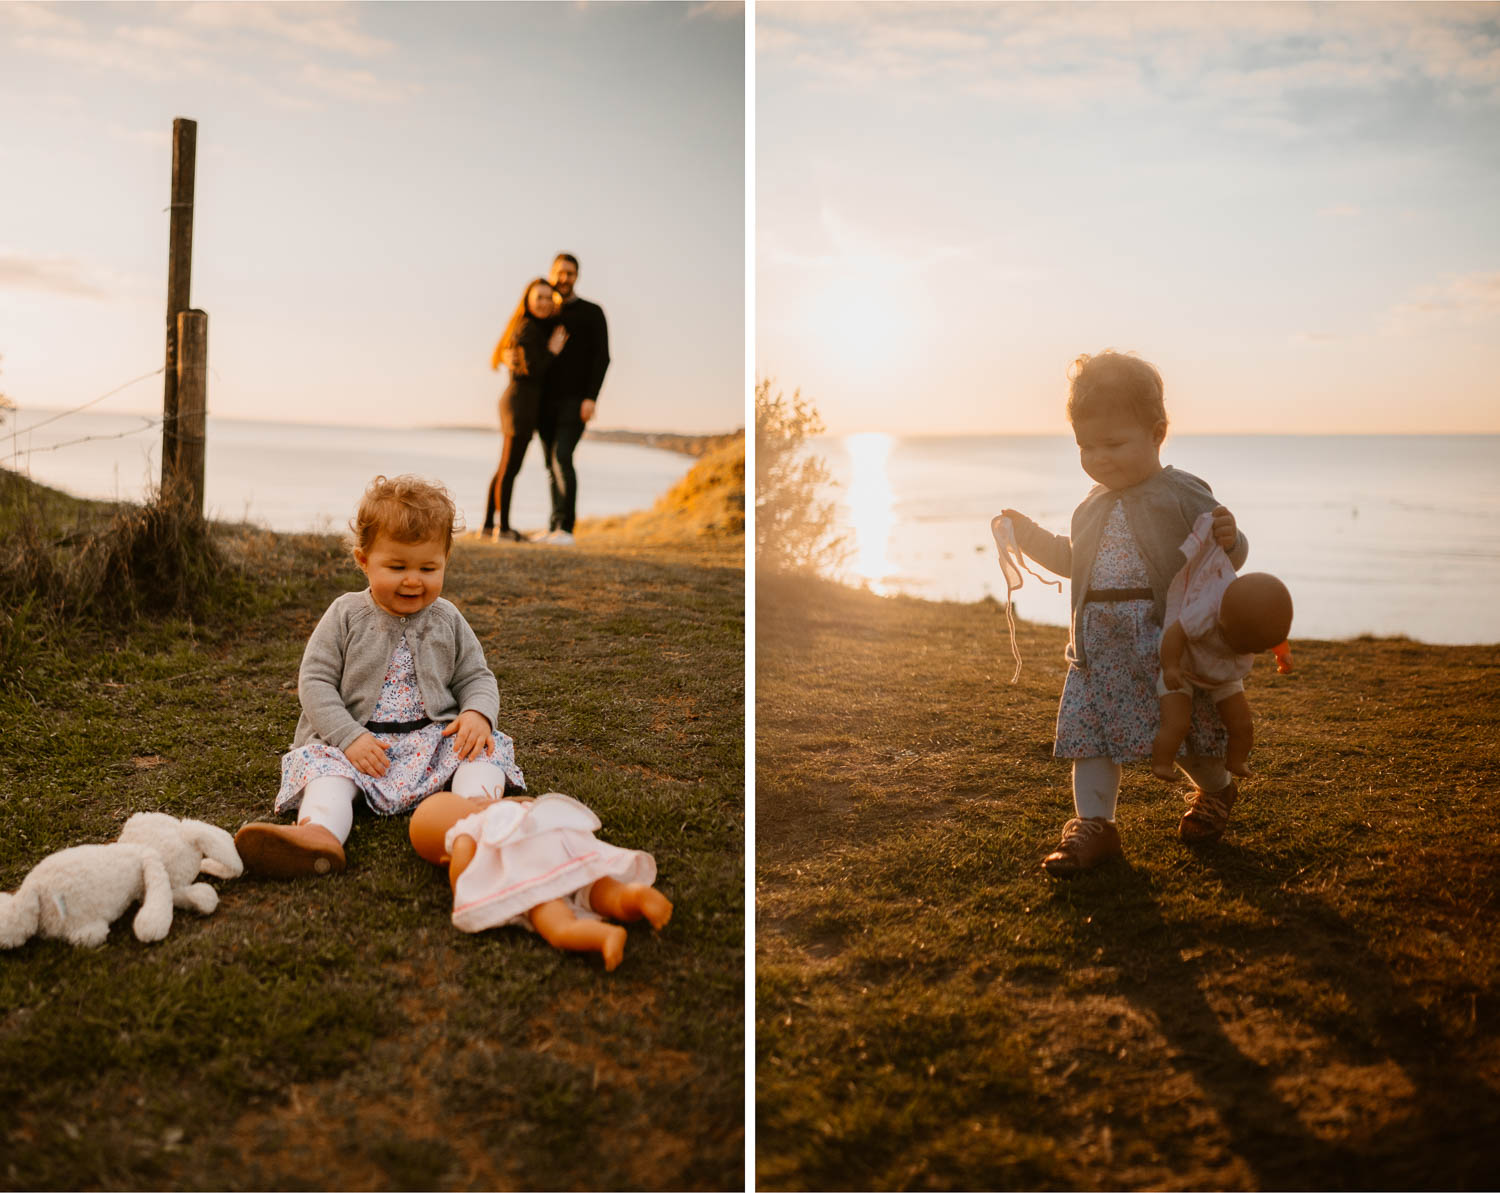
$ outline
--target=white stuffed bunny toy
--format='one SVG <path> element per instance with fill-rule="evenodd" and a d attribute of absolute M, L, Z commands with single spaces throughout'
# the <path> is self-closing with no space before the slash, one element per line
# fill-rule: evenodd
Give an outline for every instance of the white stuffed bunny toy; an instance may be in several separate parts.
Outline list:
<path fill-rule="evenodd" d="M 0 893 L 0 947 L 16 948 L 35 934 L 66 940 L 77 946 L 97 947 L 105 941 L 111 924 L 134 902 L 141 903 L 132 925 L 137 938 L 145 943 L 162 940 L 170 930 L 174 907 L 191 909 L 205 915 L 216 909 L 219 897 L 212 886 L 195 880 L 200 871 L 216 877 L 233 878 L 243 873 L 242 863 L 229 832 L 197 820 L 179 820 L 163 813 L 137 813 L 128 819 L 116 843 L 74 846 L 46 857 L 31 870 L 15 894 Z"/>

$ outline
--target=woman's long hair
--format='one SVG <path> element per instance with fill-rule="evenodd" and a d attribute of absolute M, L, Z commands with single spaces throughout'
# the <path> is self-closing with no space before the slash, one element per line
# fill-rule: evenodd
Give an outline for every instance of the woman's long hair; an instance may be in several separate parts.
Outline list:
<path fill-rule="evenodd" d="M 552 288 L 547 278 L 537 277 L 526 285 L 518 305 L 510 319 L 501 338 L 498 351 L 503 351 L 515 346 L 516 340 L 523 322 L 529 315 L 527 303 L 531 292 L 538 284 Z"/>

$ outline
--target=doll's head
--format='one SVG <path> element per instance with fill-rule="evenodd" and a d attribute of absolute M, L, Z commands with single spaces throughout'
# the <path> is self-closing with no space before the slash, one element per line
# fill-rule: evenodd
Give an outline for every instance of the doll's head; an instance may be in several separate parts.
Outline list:
<path fill-rule="evenodd" d="M 461 820 L 507 797 L 484 795 L 463 796 L 448 789 L 431 794 L 418 805 L 409 822 L 409 838 L 414 849 L 425 860 L 438 865 L 447 865 L 449 858 L 445 842 L 447 831 Z M 517 803 L 529 804 L 533 802 L 528 796 L 510 797 Z"/>
<path fill-rule="evenodd" d="M 1152 365 L 1132 355 L 1107 350 L 1099 355 L 1080 355 L 1069 369 L 1070 387 L 1066 413 L 1075 431 L 1082 467 L 1091 478 L 1110 489 L 1123 489 L 1139 483 L 1160 470 L 1159 452 L 1168 428 L 1161 376 Z"/>
<path fill-rule="evenodd" d="M 1272 649 L 1287 639 L 1293 616 L 1293 603 L 1289 592 L 1282 582 L 1268 573 L 1249 573 L 1237 577 L 1226 589 L 1221 600 L 1218 621 L 1226 642 L 1240 654 L 1253 654 Z"/>
<path fill-rule="evenodd" d="M 483 796 L 467 797 L 445 789 L 430 795 L 417 806 L 409 821 L 409 838 L 414 849 L 424 860 L 437 865 L 446 865 L 449 859 L 445 843 L 447 832 L 454 824 L 494 802 L 491 798 Z"/>

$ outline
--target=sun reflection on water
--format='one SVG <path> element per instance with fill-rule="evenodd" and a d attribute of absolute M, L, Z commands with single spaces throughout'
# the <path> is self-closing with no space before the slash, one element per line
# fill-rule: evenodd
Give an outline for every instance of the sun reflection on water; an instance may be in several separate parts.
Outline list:
<path fill-rule="evenodd" d="M 854 578 L 865 581 L 871 590 L 882 595 L 890 591 L 884 582 L 893 570 L 889 555 L 890 538 L 895 525 L 895 497 L 887 466 L 895 438 L 883 432 L 862 432 L 844 436 L 844 446 L 852 465 L 847 497 L 849 526 L 853 534 L 854 548 L 848 567 Z"/>

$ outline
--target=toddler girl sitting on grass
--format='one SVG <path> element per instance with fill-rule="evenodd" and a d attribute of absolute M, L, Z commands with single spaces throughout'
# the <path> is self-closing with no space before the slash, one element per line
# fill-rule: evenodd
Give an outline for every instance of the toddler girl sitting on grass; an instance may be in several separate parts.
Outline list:
<path fill-rule="evenodd" d="M 1186 561 L 1180 548 L 1201 513 L 1212 513 L 1212 534 L 1237 570 L 1244 562 L 1249 548 L 1230 511 L 1217 504 L 1207 483 L 1159 461 L 1167 426 L 1161 377 L 1153 366 L 1131 355 L 1106 352 L 1074 361 L 1067 407 L 1084 470 L 1097 483 L 1073 514 L 1070 537 L 1052 534 L 1014 510 L 1006 509 L 1020 550 L 1051 571 L 1072 580 L 1069 666 L 1058 712 L 1054 756 L 1073 760 L 1074 817 L 1065 824 L 1060 845 L 1042 863 L 1050 874 L 1069 877 L 1122 854 L 1115 818 L 1123 762 L 1150 758 L 1161 715 L 1156 690 L 1166 591 Z M 1211 702 L 1203 692 L 1195 694 L 1184 756 L 1177 761 L 1195 784 L 1177 831 L 1185 843 L 1207 842 L 1221 837 L 1238 792 L 1225 767 L 1226 732 Z"/>
<path fill-rule="evenodd" d="M 241 828 L 234 841 L 249 874 L 285 878 L 342 872 L 355 801 L 361 794 L 373 811 L 387 816 L 409 811 L 429 795 L 448 786 L 461 794 L 499 797 L 508 785 L 525 788 L 510 737 L 494 731 L 499 709 L 498 685 L 476 636 L 458 609 L 441 595 L 456 522 L 456 507 L 444 489 L 414 476 L 378 477 L 367 487 L 353 522 L 353 557 L 370 582 L 366 589 L 338 597 L 324 614 L 308 641 L 299 671 L 298 692 L 302 707 L 291 750 L 282 757 L 282 783 L 273 808 L 277 814 L 297 810 L 296 824 L 250 823 Z"/>

